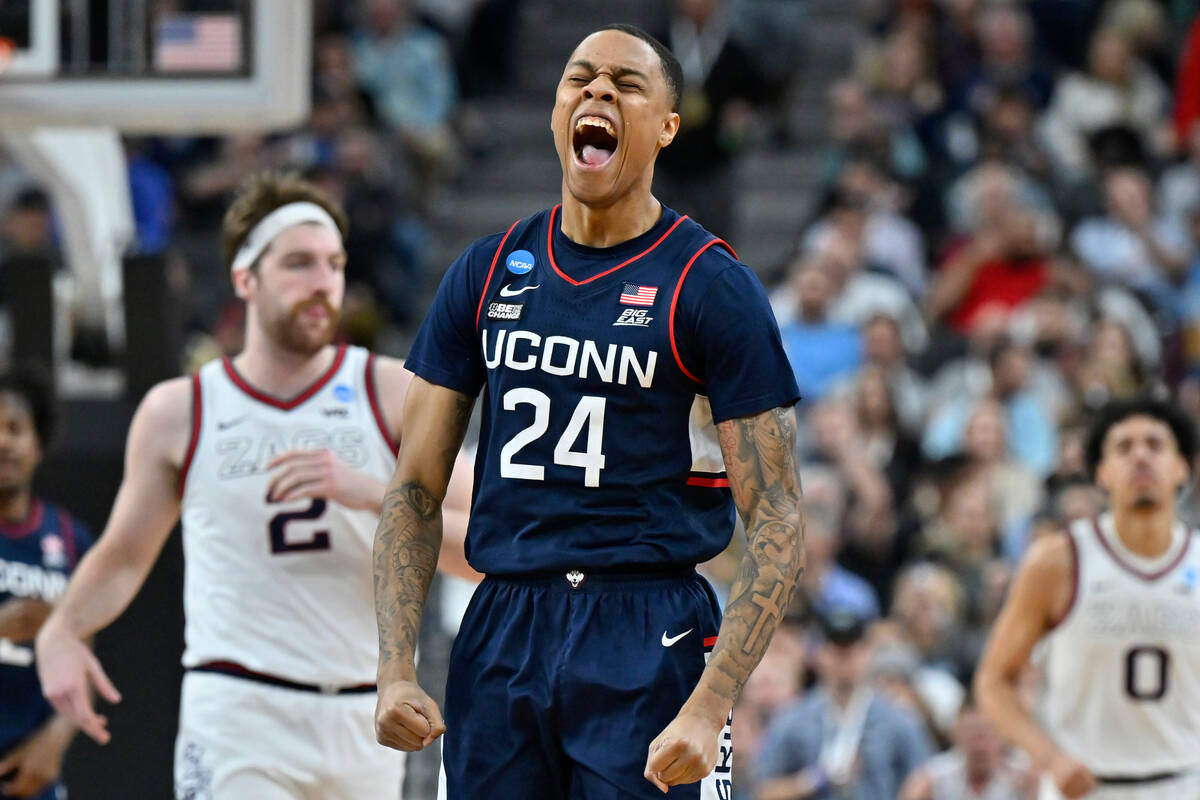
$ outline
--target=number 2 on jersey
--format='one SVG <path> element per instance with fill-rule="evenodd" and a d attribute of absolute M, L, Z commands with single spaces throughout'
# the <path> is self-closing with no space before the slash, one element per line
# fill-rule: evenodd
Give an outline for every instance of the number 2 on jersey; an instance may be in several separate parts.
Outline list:
<path fill-rule="evenodd" d="M 605 398 L 594 396 L 582 396 L 571 418 L 555 446 L 553 456 L 554 464 L 583 468 L 584 472 L 584 486 L 599 487 L 600 471 L 606 466 L 603 452 L 603 434 Z M 500 451 L 500 473 L 502 477 L 538 481 L 544 480 L 544 466 L 517 462 L 514 458 L 522 448 L 541 437 L 549 428 L 550 397 L 540 391 L 529 388 L 517 388 L 507 391 L 502 398 L 503 409 L 512 411 L 522 404 L 533 405 L 535 418 L 531 424 L 517 433 Z M 573 449 L 586 426 L 587 431 L 584 451 Z"/>
<path fill-rule="evenodd" d="M 314 498 L 308 508 L 300 511 L 283 512 L 276 515 L 269 522 L 270 541 L 272 554 L 330 549 L 330 533 L 324 530 L 316 531 L 308 541 L 289 542 L 286 535 L 286 527 L 289 522 L 303 520 L 315 520 L 322 516 L 327 506 L 326 499 Z"/>

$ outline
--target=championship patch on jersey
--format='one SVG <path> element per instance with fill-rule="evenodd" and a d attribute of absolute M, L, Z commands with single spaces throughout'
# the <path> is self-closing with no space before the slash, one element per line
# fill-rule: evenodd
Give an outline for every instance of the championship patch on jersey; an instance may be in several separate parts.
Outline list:
<path fill-rule="evenodd" d="M 524 304 L 505 303 L 493 302 L 488 305 L 487 318 L 494 320 L 507 320 L 511 321 L 520 320 Z"/>
<path fill-rule="evenodd" d="M 615 326 L 626 326 L 647 327 L 654 318 L 649 316 L 649 310 L 644 308 L 628 308 L 623 310 L 620 316 L 613 324 Z"/>
<path fill-rule="evenodd" d="M 619 299 L 620 304 L 639 306 L 652 306 L 655 300 L 657 292 L 657 287 L 645 286 L 628 283 L 624 283 Z"/>

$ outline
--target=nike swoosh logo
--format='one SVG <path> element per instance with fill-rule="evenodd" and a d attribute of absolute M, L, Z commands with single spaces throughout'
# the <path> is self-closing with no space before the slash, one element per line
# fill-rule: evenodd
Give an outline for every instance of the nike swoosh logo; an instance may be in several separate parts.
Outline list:
<path fill-rule="evenodd" d="M 527 286 L 512 290 L 506 285 L 501 288 L 500 293 L 501 297 L 511 297 L 519 295 L 527 291 L 539 288 L 541 284 L 535 285 Z"/>
<path fill-rule="evenodd" d="M 246 416 L 241 417 L 231 420 L 222 422 L 218 422 L 217 426 L 218 430 L 222 430 L 222 431 L 237 425 L 246 420 Z"/>
<path fill-rule="evenodd" d="M 671 647 L 677 642 L 691 633 L 693 629 L 688 629 L 688 630 L 673 637 L 668 637 L 667 632 L 664 631 L 661 642 L 663 647 Z"/>

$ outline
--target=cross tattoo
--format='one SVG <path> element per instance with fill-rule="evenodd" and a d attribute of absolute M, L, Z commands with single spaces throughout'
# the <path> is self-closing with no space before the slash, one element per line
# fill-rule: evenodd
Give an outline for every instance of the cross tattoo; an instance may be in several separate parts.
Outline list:
<path fill-rule="evenodd" d="M 766 624 L 773 617 L 779 620 L 782 616 L 782 610 L 779 603 L 784 590 L 782 583 L 776 583 L 769 597 L 759 594 L 752 595 L 750 599 L 753 604 L 760 607 L 761 611 L 747 639 L 742 648 L 743 653 L 748 655 L 754 652 L 758 640 L 761 635 Z"/>

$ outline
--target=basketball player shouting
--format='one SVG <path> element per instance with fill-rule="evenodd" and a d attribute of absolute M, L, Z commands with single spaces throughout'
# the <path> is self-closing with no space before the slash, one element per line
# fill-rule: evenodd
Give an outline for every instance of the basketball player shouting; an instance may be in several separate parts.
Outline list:
<path fill-rule="evenodd" d="M 444 760 L 449 800 L 471 800 L 491 796 L 545 800 L 731 797 L 730 710 L 774 633 L 803 568 L 800 485 L 794 457 L 797 388 L 763 289 L 750 269 L 700 224 L 663 206 L 650 192 L 655 160 L 678 130 L 682 71 L 672 53 L 640 29 L 619 25 L 594 31 L 575 48 L 560 79 L 550 123 L 562 167 L 562 203 L 473 244 L 449 269 L 406 363 L 416 375 L 405 409 L 414 430 L 402 447 L 377 534 L 376 570 L 380 649 L 377 731 L 381 743 L 412 752 L 446 733 Z M 463 619 L 449 665 L 444 722 L 433 700 L 416 684 L 413 657 L 421 607 L 437 560 L 442 496 L 475 399 L 485 387 L 468 558 L 485 577 Z M 695 566 L 725 549 L 734 529 L 734 511 L 741 512 L 749 543 L 724 612 Z"/>
<path fill-rule="evenodd" d="M 148 392 L 133 419 L 127 441 L 125 473 L 107 528 L 71 581 L 64 598 L 36 639 L 42 689 L 55 707 L 101 744 L 110 738 L 105 719 L 91 708 L 89 683 L 112 703 L 120 696 L 83 641 L 118 617 L 138 591 L 177 519 L 182 518 L 185 560 L 185 669 L 175 764 L 176 797 L 269 800 L 289 798 L 396 798 L 402 778 L 402 757 L 375 744 L 372 732 L 376 654 L 370 551 L 386 482 L 392 472 L 408 375 L 399 361 L 331 344 L 345 290 L 344 213 L 314 186 L 291 175 L 264 174 L 248 180 L 225 217 L 222 236 L 236 294 L 247 303 L 245 350 L 235 358 L 211 362 L 191 376 L 165 381 Z M 463 537 L 469 491 L 454 490 L 446 545 Z"/>
<path fill-rule="evenodd" d="M 1026 751 L 1043 773 L 1041 799 L 1086 797 L 1104 800 L 1193 800 L 1200 797 L 1200 636 L 1200 545 L 1176 516 L 1177 495 L 1190 476 L 1196 445 L 1192 422 L 1179 410 L 1159 401 L 1141 400 L 1117 403 L 1099 412 L 1087 444 L 1087 459 L 1097 485 L 1108 493 L 1110 510 L 1097 519 L 1075 522 L 1066 536 L 1036 540 L 1021 567 L 980 664 L 975 684 L 978 702 L 1004 735 Z M 1047 656 L 1041 726 L 1023 710 L 1017 698 L 1016 682 L 1036 644 L 1044 638 Z"/>

